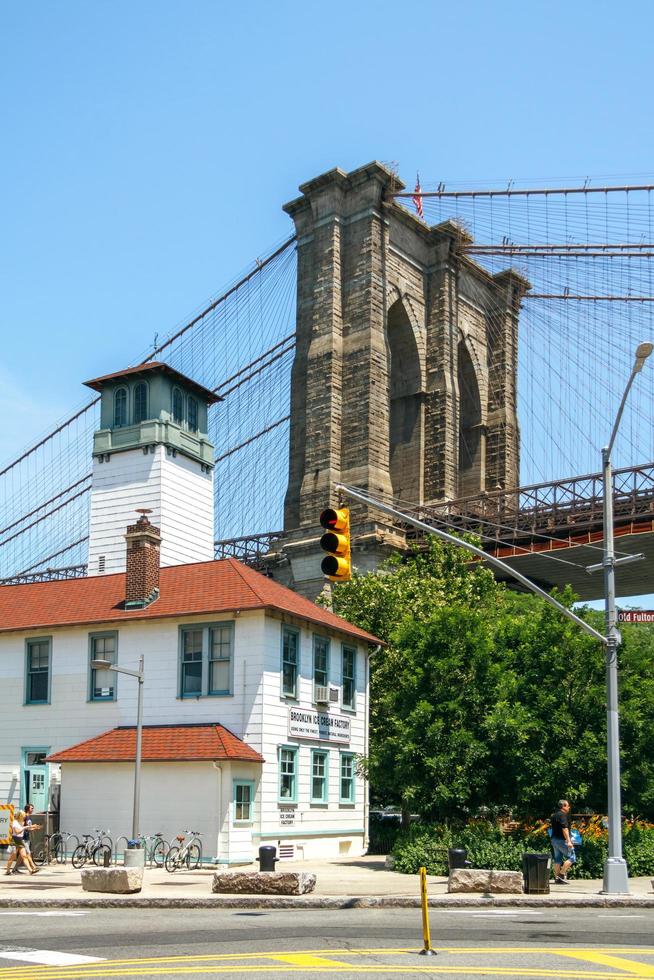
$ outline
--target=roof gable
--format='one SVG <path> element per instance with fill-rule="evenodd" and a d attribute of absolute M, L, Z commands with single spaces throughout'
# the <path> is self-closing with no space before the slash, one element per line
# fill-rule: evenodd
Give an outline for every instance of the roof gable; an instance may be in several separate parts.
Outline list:
<path fill-rule="evenodd" d="M 292 615 L 321 627 L 331 629 L 365 642 L 379 644 L 378 638 L 257 572 L 233 558 L 223 560 L 163 567 L 160 573 L 160 597 L 144 609 L 125 610 L 125 573 L 29 584 L 0 586 L 0 632 L 45 630 L 57 627 L 123 623 L 138 620 L 151 620 L 200 614 L 207 615 L 239 611 L 268 609 Z"/>
<path fill-rule="evenodd" d="M 259 753 L 219 723 L 204 724 L 166 725 L 144 726 L 142 732 L 142 761 L 175 761 L 230 760 L 262 763 L 264 759 Z M 49 756 L 47 761 L 60 763 L 73 762 L 129 762 L 135 760 L 136 744 L 136 730 L 134 726 L 120 726 Z"/>

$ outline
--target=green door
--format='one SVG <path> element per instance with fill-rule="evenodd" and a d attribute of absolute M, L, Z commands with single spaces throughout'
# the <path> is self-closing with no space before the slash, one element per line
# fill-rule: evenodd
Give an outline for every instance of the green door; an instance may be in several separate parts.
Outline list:
<path fill-rule="evenodd" d="M 46 812 L 48 808 L 49 792 L 48 766 L 44 761 L 48 753 L 48 749 L 23 749 L 23 789 L 24 803 L 32 803 L 36 813 Z"/>

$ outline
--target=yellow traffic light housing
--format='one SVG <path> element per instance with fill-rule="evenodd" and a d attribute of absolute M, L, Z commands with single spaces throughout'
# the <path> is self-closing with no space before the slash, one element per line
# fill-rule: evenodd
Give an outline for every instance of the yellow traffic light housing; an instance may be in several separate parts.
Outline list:
<path fill-rule="evenodd" d="M 349 508 L 327 508 L 320 514 L 320 525 L 326 529 L 320 540 L 320 547 L 328 553 L 321 562 L 321 569 L 324 575 L 332 581 L 348 581 L 352 578 L 351 565 L 351 551 L 349 513 Z"/>

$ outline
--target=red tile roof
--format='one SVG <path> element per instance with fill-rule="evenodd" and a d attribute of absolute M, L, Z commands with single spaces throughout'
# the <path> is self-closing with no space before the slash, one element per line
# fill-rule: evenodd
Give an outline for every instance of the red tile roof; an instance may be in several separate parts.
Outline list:
<path fill-rule="evenodd" d="M 220 724 L 190 724 L 186 725 L 164 725 L 144 726 L 142 734 L 142 761 L 178 761 L 223 760 L 249 761 L 261 763 L 265 760 L 261 755 Z M 47 761 L 60 763 L 67 762 L 102 762 L 135 761 L 136 731 L 134 726 L 120 726 L 49 756 Z"/>
<path fill-rule="evenodd" d="M 265 609 L 286 613 L 366 642 L 378 644 L 379 639 L 232 558 L 222 560 L 165 567 L 160 572 L 160 597 L 144 609 L 125 611 L 125 573 L 48 582 L 0 586 L 0 632 L 50 629 L 64 626 L 118 623 L 136 620 L 153 620 L 197 614 L 211 615 L 217 613 Z"/>
<path fill-rule="evenodd" d="M 115 381 L 126 376 L 145 374 L 151 372 L 159 372 L 167 374 L 175 380 L 180 381 L 207 400 L 210 405 L 223 400 L 223 398 L 192 379 L 173 368 L 164 362 L 150 361 L 113 373 L 83 382 L 87 386 L 101 393 L 106 381 Z"/>

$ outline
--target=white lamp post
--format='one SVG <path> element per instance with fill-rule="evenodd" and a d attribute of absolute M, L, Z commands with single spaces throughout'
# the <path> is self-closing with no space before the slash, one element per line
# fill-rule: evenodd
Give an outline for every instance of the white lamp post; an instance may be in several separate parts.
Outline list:
<path fill-rule="evenodd" d="M 114 672 L 126 674 L 137 678 L 138 684 L 136 743 L 134 785 L 132 831 L 132 839 L 138 839 L 139 828 L 141 760 L 142 732 L 143 699 L 144 659 L 142 655 L 139 660 L 139 669 L 135 670 L 117 665 L 106 660 L 98 659 L 91 661 L 92 669 L 110 670 Z"/>
<path fill-rule="evenodd" d="M 619 407 L 608 445 L 602 449 L 603 481 L 604 554 L 603 561 L 605 584 L 606 678 L 607 700 L 607 765 L 608 787 L 608 856 L 604 866 L 604 894 L 618 894 L 628 892 L 628 876 L 626 863 L 622 855 L 621 805 L 617 652 L 621 639 L 617 624 L 615 585 L 615 571 L 612 468 L 610 456 L 627 398 L 634 380 L 654 348 L 654 344 L 646 342 L 639 345 L 636 351 L 634 364 Z"/>

